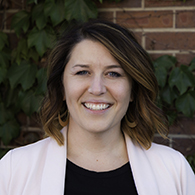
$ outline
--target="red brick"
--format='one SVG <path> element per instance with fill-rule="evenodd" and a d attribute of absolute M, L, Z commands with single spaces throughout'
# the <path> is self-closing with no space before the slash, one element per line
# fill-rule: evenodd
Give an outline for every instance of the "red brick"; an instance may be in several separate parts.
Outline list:
<path fill-rule="evenodd" d="M 6 13 L 6 29 L 11 29 L 11 23 L 12 19 L 15 14 L 16 13 Z"/>
<path fill-rule="evenodd" d="M 146 49 L 151 50 L 190 50 L 194 50 L 195 48 L 195 33 L 193 32 L 158 32 L 156 33 L 146 33 Z"/>
<path fill-rule="evenodd" d="M 39 114 L 33 114 L 30 118 L 30 122 L 29 126 L 32 127 L 41 127 L 42 126 L 41 123 L 40 119 L 38 115 Z"/>
<path fill-rule="evenodd" d="M 165 54 L 149 54 L 152 60 L 153 61 L 160 57 L 161 56 L 165 55 L 169 55 L 172 56 L 172 54 L 171 53 L 167 53 Z"/>
<path fill-rule="evenodd" d="M 11 0 L 10 1 L 10 8 L 13 9 L 23 9 L 24 7 L 24 0 L 13 0 L 15 1 Z"/>
<path fill-rule="evenodd" d="M 162 7 L 166 6 L 164 7 L 171 6 L 190 6 L 195 5 L 195 0 L 188 0 L 185 2 L 182 1 L 184 0 L 145 0 L 145 7 Z"/>
<path fill-rule="evenodd" d="M 180 11 L 176 12 L 176 28 L 191 28 L 195 27 L 195 10 L 191 11 Z"/>
<path fill-rule="evenodd" d="M 178 65 L 184 64 L 185 65 L 189 65 L 192 60 L 195 56 L 195 53 L 190 53 L 188 54 L 176 54 L 177 62 L 178 60 Z"/>
<path fill-rule="evenodd" d="M 1 1 L 1 8 L 0 9 L 2 10 L 9 9 L 11 6 L 11 0 L 3 0 L 5 1 Z"/>
<path fill-rule="evenodd" d="M 17 119 L 21 126 L 26 126 L 27 124 L 27 116 L 22 112 L 21 112 L 17 114 Z"/>
<path fill-rule="evenodd" d="M 178 118 L 174 125 L 173 124 L 170 128 L 170 132 L 168 133 L 173 134 L 184 134 L 188 135 L 195 134 L 195 118 L 191 118 L 193 119 L 185 117 L 181 117 L 179 118 Z"/>
<path fill-rule="evenodd" d="M 195 154 L 195 139 L 191 138 L 174 138 L 172 144 L 173 144 L 173 148 L 179 151 L 185 156 Z"/>
<path fill-rule="evenodd" d="M 27 132 L 28 131 L 21 131 L 20 136 L 14 140 L 8 145 L 13 146 L 13 148 L 16 147 L 22 146 L 33 143 L 39 140 L 43 139 L 43 133 L 39 132 L 35 132 L 31 131 Z"/>
<path fill-rule="evenodd" d="M 23 145 L 25 145 L 36 142 L 37 141 L 42 139 L 43 137 L 40 133 L 36 132 L 27 132 L 29 133 L 25 133 L 23 137 Z"/>
<path fill-rule="evenodd" d="M 98 0 L 94 1 L 96 4 L 98 8 L 124 8 L 141 7 L 141 0 L 120 0 L 122 1 L 118 3 L 114 2 L 111 2 L 104 0 L 102 4 L 98 2 L 100 1 L 99 0 L 97 1 Z"/>
<path fill-rule="evenodd" d="M 133 32 L 135 36 L 136 39 L 141 46 L 142 44 L 142 33 L 140 32 Z"/>
<path fill-rule="evenodd" d="M 183 54 L 179 54 L 181 53 L 175 55 L 175 56 L 177 60 L 177 64 L 175 65 L 180 66 L 181 64 L 185 65 L 189 65 L 192 60 L 195 56 L 195 53 Z M 160 54 L 150 54 L 152 53 L 149 54 L 151 58 L 153 61 L 160 57 L 161 56 L 165 55 L 169 55 L 172 56 L 172 53 Z"/>
<path fill-rule="evenodd" d="M 129 28 L 163 28 L 172 27 L 173 25 L 173 12 L 171 11 L 141 11 L 137 12 L 133 11 L 129 11 L 125 12 L 125 11 L 123 12 L 117 12 L 117 23 L 124 25 Z"/>
<path fill-rule="evenodd" d="M 10 44 L 10 48 L 12 49 L 16 48 L 18 43 L 18 39 L 16 35 L 17 34 L 11 33 L 10 34 L 6 34 L 8 35 L 8 39 Z"/>
<path fill-rule="evenodd" d="M 0 13 L 0 26 L 2 30 L 6 27 L 4 27 L 5 25 L 4 24 L 4 20 L 3 13 Z"/>
<path fill-rule="evenodd" d="M 113 12 L 98 12 L 98 18 L 100 19 L 107 20 L 113 22 Z"/>
<path fill-rule="evenodd" d="M 169 146 L 169 139 L 163 139 L 165 138 L 155 136 L 153 142 L 155 143 L 164 145 Z"/>

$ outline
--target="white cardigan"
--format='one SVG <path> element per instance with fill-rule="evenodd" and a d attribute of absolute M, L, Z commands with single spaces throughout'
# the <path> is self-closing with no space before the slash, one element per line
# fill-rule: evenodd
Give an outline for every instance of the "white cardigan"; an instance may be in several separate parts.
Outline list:
<path fill-rule="evenodd" d="M 0 195 L 64 195 L 67 149 L 66 143 L 64 146 L 59 146 L 55 140 L 51 138 L 47 138 L 36 143 L 23 147 L 12 150 L 5 155 L 0 162 Z M 128 135 L 125 136 L 128 154 L 129 159 L 136 187 L 139 195 L 195 195 L 195 176 L 185 158 L 178 152 L 168 147 L 156 144 L 152 144 L 151 149 L 146 150 L 137 145 L 134 145 Z M 62 131 L 65 138 L 65 142 L 67 143 L 66 138 L 66 127 Z"/>

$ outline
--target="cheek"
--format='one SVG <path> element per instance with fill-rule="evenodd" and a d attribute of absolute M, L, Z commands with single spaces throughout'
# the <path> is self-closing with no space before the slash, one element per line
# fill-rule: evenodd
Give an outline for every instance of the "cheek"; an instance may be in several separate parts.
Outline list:
<path fill-rule="evenodd" d="M 82 85 L 76 82 L 76 84 L 73 80 L 72 83 L 70 80 L 67 85 L 66 83 L 64 86 L 65 92 L 65 96 L 67 104 L 68 106 L 68 104 L 72 104 L 76 102 L 77 100 L 78 102 L 80 97 L 81 97 L 83 90 L 83 89 Z"/>
<path fill-rule="evenodd" d="M 131 86 L 128 82 L 128 85 L 127 83 L 123 83 L 123 85 L 118 85 L 120 86 L 115 85 L 114 89 L 112 90 L 114 90 L 116 99 L 120 100 L 118 101 L 128 102 L 128 103 L 130 102 L 132 98 L 131 97 Z"/>

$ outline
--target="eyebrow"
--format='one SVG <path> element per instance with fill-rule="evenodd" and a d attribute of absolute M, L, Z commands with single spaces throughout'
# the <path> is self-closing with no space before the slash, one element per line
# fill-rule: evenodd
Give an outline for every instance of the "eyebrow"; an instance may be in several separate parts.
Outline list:
<path fill-rule="evenodd" d="M 89 67 L 89 65 L 81 64 L 77 64 L 73 66 L 73 68 L 78 67 L 90 68 Z"/>
<path fill-rule="evenodd" d="M 73 68 L 77 67 L 88 68 L 90 67 L 90 65 L 84 64 L 77 64 L 73 66 Z M 123 69 L 122 68 L 120 65 L 109 65 L 105 67 L 107 68 L 105 69 L 119 68 Z"/>
<path fill-rule="evenodd" d="M 106 66 L 106 69 L 119 68 L 123 69 L 122 68 L 120 65 L 108 65 L 110 66 Z"/>

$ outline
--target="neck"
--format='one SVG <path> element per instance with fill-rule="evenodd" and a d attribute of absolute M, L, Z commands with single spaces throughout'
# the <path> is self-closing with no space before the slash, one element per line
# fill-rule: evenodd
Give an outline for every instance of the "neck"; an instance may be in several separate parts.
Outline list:
<path fill-rule="evenodd" d="M 114 169 L 119 167 L 126 163 L 128 160 L 124 138 L 120 128 L 116 128 L 108 131 L 100 132 L 91 132 L 72 127 L 70 123 L 68 131 L 68 156 L 69 160 L 82 167 L 90 170 L 97 171 L 106 171 Z"/>

